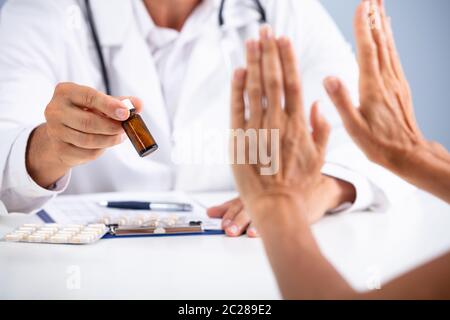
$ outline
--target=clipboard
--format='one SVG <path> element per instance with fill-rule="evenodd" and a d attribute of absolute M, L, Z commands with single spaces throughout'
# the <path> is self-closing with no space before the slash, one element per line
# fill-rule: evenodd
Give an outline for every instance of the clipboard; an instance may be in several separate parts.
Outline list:
<path fill-rule="evenodd" d="M 144 224 L 120 224 L 113 221 L 104 223 L 109 231 L 104 235 L 102 239 L 137 237 L 153 237 L 215 235 L 223 235 L 224 231 L 220 227 L 220 220 L 214 219 L 203 218 L 204 210 L 195 200 L 193 204 L 197 211 L 201 211 L 203 213 L 185 217 L 185 221 L 169 224 L 162 222 L 158 225 Z M 64 224 L 71 223 L 98 223 L 98 221 L 92 221 L 93 217 L 88 215 L 94 212 L 105 210 L 94 206 L 95 201 L 86 198 L 82 196 L 62 196 L 55 199 L 48 205 L 35 214 L 45 223 L 60 223 Z M 120 211 L 111 208 L 109 212 L 118 216 L 126 211 Z M 78 220 L 80 216 L 84 216 L 79 212 L 86 212 L 86 221 Z M 128 211 L 129 216 L 139 215 L 137 212 Z M 74 211 L 78 216 L 73 216 Z M 183 198 L 189 202 L 190 199 Z M 149 211 L 149 215 L 154 214 Z M 179 198 L 180 194 L 175 196 Z"/>
<path fill-rule="evenodd" d="M 160 229 L 153 227 L 131 226 L 120 226 L 116 224 L 105 225 L 110 230 L 101 238 L 104 239 L 123 238 L 138 237 L 156 237 L 179 236 L 188 236 L 211 235 L 223 235 L 225 231 L 221 230 L 205 229 L 200 224 L 194 225 L 176 225 L 172 227 L 164 227 L 164 232 Z M 55 223 L 55 221 L 43 208 L 35 214 L 45 223 Z"/>

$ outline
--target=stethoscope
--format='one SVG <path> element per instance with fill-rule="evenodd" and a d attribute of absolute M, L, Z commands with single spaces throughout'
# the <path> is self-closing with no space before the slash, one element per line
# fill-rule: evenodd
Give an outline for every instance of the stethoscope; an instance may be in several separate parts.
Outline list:
<path fill-rule="evenodd" d="M 108 72 L 105 61 L 104 56 L 102 51 L 98 34 L 95 23 L 95 21 L 90 3 L 90 0 L 85 0 L 85 3 L 87 19 L 92 37 L 98 57 L 101 70 L 101 74 L 103 81 L 105 89 L 106 94 L 111 95 L 110 78 L 109 80 Z M 218 22 L 219 28 L 223 29 L 225 25 L 224 14 L 225 4 L 226 0 L 221 0 L 219 8 L 218 18 Z M 266 12 L 260 1 L 261 0 L 253 0 L 256 6 L 257 11 L 260 15 L 260 23 L 263 24 L 267 22 Z"/>

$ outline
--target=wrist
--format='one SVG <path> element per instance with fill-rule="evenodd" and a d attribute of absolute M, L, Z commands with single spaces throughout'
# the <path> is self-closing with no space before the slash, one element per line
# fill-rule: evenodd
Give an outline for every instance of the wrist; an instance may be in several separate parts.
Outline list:
<path fill-rule="evenodd" d="M 258 195 L 251 196 L 243 199 L 245 206 L 255 222 L 259 221 L 270 225 L 274 222 L 279 223 L 280 219 L 292 220 L 295 215 L 303 217 L 309 223 L 313 223 L 320 219 L 327 211 L 331 211 L 344 203 L 353 203 L 356 198 L 356 191 L 353 185 L 344 181 L 324 175 L 320 175 L 316 182 L 303 190 L 299 190 L 286 187 L 279 187 L 267 189 Z"/>
<path fill-rule="evenodd" d="M 244 203 L 254 223 L 260 234 L 264 234 L 264 231 L 269 229 L 280 228 L 285 229 L 291 226 L 298 228 L 304 224 L 309 225 L 307 216 L 309 210 L 307 205 L 300 195 L 290 192 L 283 192 L 277 191 L 275 192 L 265 193 L 265 195 L 255 199 L 249 203 Z"/>
<path fill-rule="evenodd" d="M 446 148 L 438 142 L 431 141 L 427 143 L 429 151 L 437 158 L 447 163 L 449 163 L 450 161 L 450 155 Z"/>
<path fill-rule="evenodd" d="M 338 201 L 335 197 L 329 197 L 329 195 L 335 192 L 335 184 L 329 182 L 327 177 L 321 175 L 314 184 L 309 187 L 302 190 L 293 189 L 288 187 L 277 187 L 266 190 L 258 196 L 251 197 L 243 200 L 246 208 L 248 209 L 253 221 L 260 221 L 272 225 L 275 221 L 278 225 L 282 219 L 288 223 L 294 218 L 304 220 L 310 223 L 316 222 L 330 208 Z M 334 198 L 330 202 L 329 198 Z"/>
<path fill-rule="evenodd" d="M 421 139 L 411 143 L 405 143 L 404 145 L 393 147 L 388 148 L 380 152 L 383 156 L 383 161 L 377 163 L 398 175 L 402 176 L 404 172 L 409 172 L 413 166 L 415 166 L 417 161 L 425 155 L 430 153 L 431 149 L 430 144 L 425 140 Z"/>
<path fill-rule="evenodd" d="M 26 168 L 29 176 L 39 185 L 44 188 L 48 189 L 55 184 L 55 182 L 66 174 L 71 169 L 60 160 L 53 150 L 49 136 L 48 136 L 46 124 L 42 124 L 34 129 L 31 133 L 28 142 L 26 152 Z"/>
<path fill-rule="evenodd" d="M 404 149 L 393 157 L 390 162 L 390 166 L 388 168 L 396 174 L 402 177 L 407 179 L 409 176 L 414 175 L 416 171 L 426 167 L 429 162 L 436 158 L 435 152 L 431 146 L 427 141 L 422 143 L 418 143 L 413 146 Z"/>
<path fill-rule="evenodd" d="M 405 155 L 402 166 L 398 168 L 396 173 L 405 179 L 413 183 L 413 184 L 417 184 L 416 179 L 423 179 L 427 175 L 431 176 L 433 172 L 443 167 L 448 167 L 448 162 L 444 160 L 444 156 L 442 152 L 437 150 L 431 143 L 426 143 L 426 144 L 419 146 Z"/>
<path fill-rule="evenodd" d="M 322 195 L 326 197 L 320 200 L 324 202 L 324 211 L 332 211 L 340 206 L 345 203 L 354 203 L 356 199 L 356 191 L 355 187 L 351 184 L 342 180 L 328 176 L 324 176 L 324 182 L 323 191 Z"/>
<path fill-rule="evenodd" d="M 436 154 L 436 150 L 428 145 L 421 148 L 417 148 L 414 152 L 407 155 L 407 160 L 405 160 L 405 165 L 396 173 L 405 180 L 414 185 L 439 197 L 445 201 L 450 202 L 448 190 L 450 189 L 450 169 L 448 155 L 439 150 L 440 154 Z"/>

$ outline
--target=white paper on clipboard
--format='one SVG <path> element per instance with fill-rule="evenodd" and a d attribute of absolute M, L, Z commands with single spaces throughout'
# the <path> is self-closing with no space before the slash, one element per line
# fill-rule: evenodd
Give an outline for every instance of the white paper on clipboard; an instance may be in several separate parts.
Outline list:
<path fill-rule="evenodd" d="M 205 230 L 221 230 L 221 219 L 212 219 L 207 216 L 206 209 L 198 202 L 194 200 L 184 193 L 176 192 L 167 192 L 169 193 L 141 194 L 109 194 L 87 195 L 64 195 L 56 197 L 43 208 L 53 221 L 59 224 L 78 224 L 101 223 L 106 217 L 113 223 L 125 218 L 130 224 L 134 224 L 133 221 L 157 216 L 162 219 L 175 215 L 190 221 L 201 221 Z M 168 212 L 148 210 L 129 210 L 106 208 L 99 205 L 99 201 L 154 201 L 158 202 L 162 201 L 181 202 L 190 203 L 194 210 L 190 212 Z"/>

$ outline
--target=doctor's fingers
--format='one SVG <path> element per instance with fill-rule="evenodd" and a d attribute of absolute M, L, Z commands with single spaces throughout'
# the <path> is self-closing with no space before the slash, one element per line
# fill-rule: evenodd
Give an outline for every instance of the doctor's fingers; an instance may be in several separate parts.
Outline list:
<path fill-rule="evenodd" d="M 247 229 L 247 236 L 251 238 L 254 238 L 259 237 L 259 234 L 256 228 L 253 224 L 254 223 L 250 223 L 250 224 Z"/>
<path fill-rule="evenodd" d="M 246 212 L 244 208 L 242 207 L 237 213 L 233 212 L 234 213 L 229 213 L 227 212 L 224 217 L 224 222 L 226 221 L 230 221 L 228 225 L 224 228 L 226 235 L 233 237 L 239 236 L 245 233 L 251 221 L 250 217 Z"/>
<path fill-rule="evenodd" d="M 243 205 L 239 197 L 238 199 L 235 199 L 230 202 L 225 203 L 220 207 L 224 210 L 220 216 L 222 219 L 222 227 L 224 230 L 228 228 L 232 224 L 233 220 L 243 209 Z"/>
<path fill-rule="evenodd" d="M 72 83 L 59 83 L 55 90 L 55 97 L 60 97 L 79 107 L 89 109 L 103 114 L 115 120 L 124 121 L 128 119 L 129 115 L 129 111 L 125 105 L 119 100 L 86 86 L 82 86 Z"/>
<path fill-rule="evenodd" d="M 68 104 L 63 105 L 49 105 L 45 112 L 46 119 L 49 126 L 57 125 L 61 123 L 68 127 L 85 133 L 109 135 L 115 135 L 124 133 L 121 122 L 109 118 L 88 110 L 84 110 L 76 106 Z"/>
<path fill-rule="evenodd" d="M 261 45 L 259 41 L 253 40 L 247 41 L 247 66 L 246 91 L 250 108 L 250 117 L 248 121 L 249 128 L 260 128 L 261 124 L 263 111 L 262 106 L 262 101 L 264 92 L 262 83 L 261 64 Z"/>
<path fill-rule="evenodd" d="M 207 211 L 208 216 L 212 218 L 223 218 L 223 217 L 228 210 L 232 205 L 236 205 L 238 208 L 242 207 L 242 202 L 239 198 L 235 198 L 233 199 L 225 202 L 219 205 L 208 208 Z"/>
<path fill-rule="evenodd" d="M 278 47 L 271 28 L 269 25 L 265 25 L 261 29 L 260 33 L 262 46 L 262 70 L 265 95 L 267 99 L 267 109 L 265 119 L 267 127 L 274 128 L 279 128 L 282 115 L 282 102 L 283 86 L 282 71 Z"/>
<path fill-rule="evenodd" d="M 86 149 L 80 148 L 62 141 L 56 141 L 54 144 L 55 151 L 58 156 L 60 161 L 69 166 L 72 167 L 86 163 L 92 161 L 96 159 L 102 155 L 105 149 Z"/>
<path fill-rule="evenodd" d="M 287 37 L 282 37 L 277 41 L 280 54 L 283 71 L 283 78 L 286 109 L 287 114 L 294 114 L 302 119 L 306 124 L 303 106 L 303 102 L 302 89 L 300 77 L 298 70 L 298 65 L 295 53 L 291 42 Z"/>
<path fill-rule="evenodd" d="M 103 149 L 111 147 L 121 143 L 125 140 L 125 133 L 114 135 L 107 135 L 91 134 L 78 131 L 63 125 L 60 125 L 59 130 L 57 129 L 55 134 L 56 138 L 62 141 L 83 149 Z M 49 130 L 52 132 L 53 128 Z"/>

